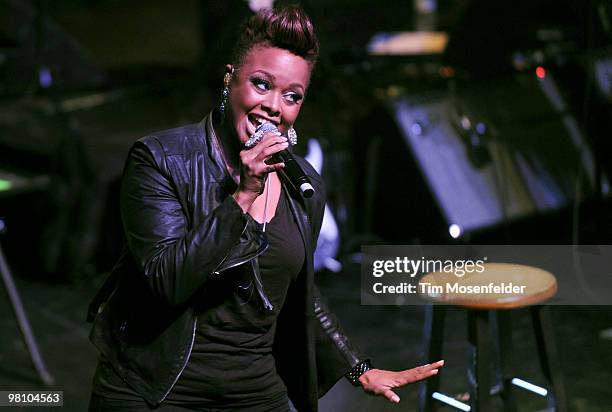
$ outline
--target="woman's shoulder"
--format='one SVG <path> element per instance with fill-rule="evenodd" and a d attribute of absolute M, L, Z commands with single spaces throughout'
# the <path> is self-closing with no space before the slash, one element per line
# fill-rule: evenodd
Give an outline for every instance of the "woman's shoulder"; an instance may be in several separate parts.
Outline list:
<path fill-rule="evenodd" d="M 176 155 L 187 154 L 195 150 L 200 150 L 205 147 L 205 128 L 199 123 L 193 123 L 159 131 L 148 134 L 142 137 L 135 142 L 134 146 L 143 145 L 149 149 L 155 155 L 162 154 L 167 156 L 170 155 Z"/>

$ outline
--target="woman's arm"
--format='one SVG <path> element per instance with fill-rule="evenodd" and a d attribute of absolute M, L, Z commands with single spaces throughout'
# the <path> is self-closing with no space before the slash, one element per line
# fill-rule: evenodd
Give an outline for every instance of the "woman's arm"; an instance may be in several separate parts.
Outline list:
<path fill-rule="evenodd" d="M 126 167 L 121 187 L 121 213 L 128 246 L 139 268 L 146 278 L 152 292 L 163 301 L 174 306 L 186 302 L 207 280 L 209 275 L 221 262 L 232 246 L 238 243 L 242 233 L 251 222 L 232 197 L 228 196 L 195 227 L 188 229 L 187 217 L 171 181 L 160 169 L 154 156 L 144 143 L 138 142 L 131 150 Z"/>
<path fill-rule="evenodd" d="M 337 318 L 330 310 L 325 302 L 318 289 L 315 284 L 314 289 L 314 312 L 319 326 L 317 329 L 317 343 L 316 347 L 317 357 L 317 367 L 319 390 L 320 396 L 332 387 L 336 382 L 340 378 L 355 365 L 362 361 L 367 359 L 365 355 L 361 353 L 353 346 L 344 331 L 341 327 Z"/>

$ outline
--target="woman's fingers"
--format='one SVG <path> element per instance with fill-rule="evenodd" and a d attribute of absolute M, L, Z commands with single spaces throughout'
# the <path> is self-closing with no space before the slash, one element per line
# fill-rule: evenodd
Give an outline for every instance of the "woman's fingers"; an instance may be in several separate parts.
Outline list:
<path fill-rule="evenodd" d="M 398 372 L 376 369 L 372 369 L 364 373 L 359 379 L 362 386 L 365 391 L 372 394 L 385 396 L 388 400 L 395 403 L 399 402 L 399 396 L 392 391 L 392 389 L 401 387 L 411 383 L 417 382 L 421 380 L 429 378 L 437 374 L 440 368 L 444 365 L 444 361 L 442 360 L 437 362 Z"/>
<path fill-rule="evenodd" d="M 422 380 L 428 378 L 437 374 L 439 369 L 444 365 L 444 361 L 442 360 L 437 362 L 410 369 L 400 372 L 402 376 L 402 385 L 404 385 Z"/>
<path fill-rule="evenodd" d="M 272 156 L 277 153 L 288 148 L 289 144 L 287 142 L 283 142 L 283 143 L 276 144 L 265 148 L 261 151 L 257 157 L 259 159 L 265 162 L 267 160 Z"/>
<path fill-rule="evenodd" d="M 285 164 L 282 162 L 278 163 L 274 163 L 269 165 L 266 165 L 267 169 L 266 173 L 269 173 L 277 171 L 283 168 L 284 168 Z"/>
<path fill-rule="evenodd" d="M 266 133 L 260 142 L 254 146 L 240 152 L 240 160 L 241 164 L 239 189 L 259 194 L 263 193 L 266 174 L 280 170 L 285 166 L 283 162 L 270 162 L 269 160 L 277 153 L 287 148 L 288 144 L 286 138 L 275 133 Z"/>
<path fill-rule="evenodd" d="M 438 369 L 444 366 L 445 361 L 443 360 L 439 360 L 439 361 L 429 364 L 423 366 L 430 369 Z"/>
<path fill-rule="evenodd" d="M 244 153 L 243 164 L 250 166 L 251 169 L 256 169 L 261 165 L 256 164 L 264 162 L 270 164 L 269 159 L 277 153 L 288 148 L 289 144 L 285 137 L 272 133 L 266 133 L 261 141 L 256 145 L 251 148 L 245 150 L 241 153 Z M 279 162 L 271 162 L 275 164 Z M 265 167 L 263 171 L 267 170 Z"/>
<path fill-rule="evenodd" d="M 383 394 L 388 400 L 394 403 L 399 403 L 400 401 L 400 399 L 398 395 L 396 394 L 391 390 L 386 390 Z"/>
<path fill-rule="evenodd" d="M 250 148 L 240 151 L 243 164 L 247 165 L 249 163 L 262 161 L 274 154 L 280 152 L 288 147 L 288 142 L 285 137 L 271 133 L 267 133 L 263 139 L 256 145 Z"/>
<path fill-rule="evenodd" d="M 266 133 L 260 142 L 251 148 L 245 149 L 251 153 L 256 154 L 260 153 L 263 150 L 269 147 L 286 142 L 287 142 L 287 138 L 279 134 L 271 133 Z"/>
<path fill-rule="evenodd" d="M 271 159 L 275 154 L 288 148 L 289 144 L 286 138 L 275 134 L 269 133 L 264 138 L 261 143 L 262 148 L 256 158 L 268 164 L 279 163 Z"/>

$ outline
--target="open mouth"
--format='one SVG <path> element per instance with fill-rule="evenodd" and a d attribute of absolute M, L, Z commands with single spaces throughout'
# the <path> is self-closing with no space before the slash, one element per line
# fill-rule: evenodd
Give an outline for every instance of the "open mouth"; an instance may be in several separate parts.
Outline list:
<path fill-rule="evenodd" d="M 251 127 L 249 131 L 251 135 L 254 133 L 257 128 L 263 124 L 268 123 L 274 123 L 267 119 L 262 117 L 255 114 L 249 114 L 248 117 L 249 122 Z"/>

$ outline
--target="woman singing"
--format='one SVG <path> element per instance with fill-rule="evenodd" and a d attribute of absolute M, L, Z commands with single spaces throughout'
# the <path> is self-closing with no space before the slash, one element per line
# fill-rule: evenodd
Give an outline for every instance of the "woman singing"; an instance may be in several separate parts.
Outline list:
<path fill-rule="evenodd" d="M 290 411 L 289 399 L 298 411 L 317 411 L 317 401 L 342 375 L 367 392 L 400 402 L 392 389 L 435 375 L 442 362 L 398 372 L 373 369 L 368 360 L 354 349 L 321 299 L 313 282 L 313 254 L 321 224 L 325 200 L 322 180 L 308 163 L 295 155 L 295 159 L 309 178 L 316 193 L 310 198 L 303 197 L 282 173 L 285 166 L 275 155 L 295 144 L 296 133 L 293 128 L 303 104 L 319 49 L 311 21 L 300 8 L 294 6 L 257 14 L 248 20 L 235 48 L 232 64 L 227 65 L 221 104 L 199 123 L 152 134 L 137 141 L 130 152 L 121 188 L 121 211 L 128 248 L 94 302 L 91 313 L 96 318 L 91 337 L 101 354 L 93 385 L 90 411 L 180 411 L 191 410 Z"/>

